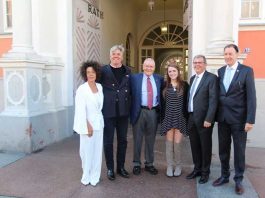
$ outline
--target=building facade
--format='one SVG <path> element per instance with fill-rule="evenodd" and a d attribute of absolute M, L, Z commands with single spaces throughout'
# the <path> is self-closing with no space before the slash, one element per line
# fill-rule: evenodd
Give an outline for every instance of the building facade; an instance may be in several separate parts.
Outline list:
<path fill-rule="evenodd" d="M 156 60 L 156 72 L 165 75 L 165 69 L 170 62 L 174 61 L 178 64 L 185 79 L 193 73 L 191 61 L 193 56 L 197 54 L 205 54 L 208 60 L 208 70 L 215 73 L 218 68 L 224 64 L 223 57 L 223 48 L 226 44 L 233 43 L 238 44 L 242 52 L 241 61 L 254 68 L 258 100 L 257 119 L 255 127 L 248 137 L 248 146 L 264 147 L 265 137 L 262 131 L 264 125 L 261 120 L 265 109 L 264 96 L 263 92 L 265 84 L 265 70 L 262 66 L 263 60 L 261 45 L 265 32 L 264 24 L 265 10 L 264 0 L 248 0 L 234 1 L 204 0 L 200 1 L 182 0 L 144 0 L 129 1 L 115 0 L 111 1 L 93 0 L 0 0 L 0 53 L 2 57 L 0 61 L 0 136 L 0 150 L 17 150 L 25 152 L 31 152 L 42 148 L 51 143 L 55 142 L 72 135 L 73 109 L 75 90 L 82 82 L 79 73 L 79 67 L 82 62 L 88 59 L 92 59 L 104 64 L 109 63 L 109 49 L 116 44 L 123 44 L 126 49 L 124 61 L 135 72 L 141 71 L 142 61 L 149 56 Z"/>

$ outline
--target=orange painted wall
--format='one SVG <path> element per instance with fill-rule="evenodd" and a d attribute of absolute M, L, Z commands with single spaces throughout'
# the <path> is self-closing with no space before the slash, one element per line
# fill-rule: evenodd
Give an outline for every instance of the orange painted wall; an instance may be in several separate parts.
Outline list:
<path fill-rule="evenodd" d="M 12 42 L 12 38 L 0 38 L 0 57 L 5 53 L 11 49 Z M 4 77 L 3 76 L 3 71 L 1 67 L 0 69 L 0 78 Z"/>
<path fill-rule="evenodd" d="M 265 50 L 263 49 L 265 42 L 265 30 L 261 30 L 259 31 L 240 31 L 239 34 L 239 38 L 238 43 L 239 47 L 241 50 L 241 52 L 243 52 L 245 48 L 250 48 L 250 52 L 248 53 L 247 57 L 244 61 L 244 64 L 251 66 L 254 70 L 255 78 L 265 78 L 265 66 L 264 68 L 265 60 Z"/>

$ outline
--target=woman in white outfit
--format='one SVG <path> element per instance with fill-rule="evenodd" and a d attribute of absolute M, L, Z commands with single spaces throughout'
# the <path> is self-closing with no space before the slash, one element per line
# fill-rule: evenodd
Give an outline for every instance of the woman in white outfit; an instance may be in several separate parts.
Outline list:
<path fill-rule="evenodd" d="M 82 176 L 81 183 L 85 185 L 92 184 L 90 185 L 95 186 L 99 181 L 101 172 L 102 156 L 103 138 L 103 134 L 104 122 L 102 112 L 101 112 L 103 104 L 103 95 L 102 88 L 101 84 L 95 82 L 99 77 L 99 63 L 90 61 L 83 63 L 80 70 L 81 71 L 81 75 L 86 82 L 84 84 L 80 85 L 76 92 L 75 103 L 74 132 L 75 130 L 80 136 L 80 155 L 82 163 L 83 174 Z"/>

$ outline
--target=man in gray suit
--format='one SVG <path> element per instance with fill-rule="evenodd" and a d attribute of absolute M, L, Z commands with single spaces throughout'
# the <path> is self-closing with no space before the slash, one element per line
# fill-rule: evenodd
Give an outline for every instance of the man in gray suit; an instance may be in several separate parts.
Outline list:
<path fill-rule="evenodd" d="M 244 189 L 242 185 L 243 176 L 245 168 L 245 153 L 247 134 L 252 128 L 255 122 L 256 104 L 256 95 L 254 79 L 253 69 L 238 62 L 237 59 L 239 50 L 237 46 L 233 44 L 230 44 L 224 47 L 224 57 L 226 65 L 218 70 L 220 92 L 219 93 L 219 102 L 217 118 L 218 124 L 219 150 L 219 155 L 221 163 L 221 177 L 213 182 L 213 186 L 219 186 L 229 182 L 230 170 L 229 164 L 231 147 L 231 137 L 233 138 L 234 150 L 234 161 L 235 173 L 234 180 L 236 184 L 235 187 L 235 192 L 240 195 L 244 193 Z"/>
<path fill-rule="evenodd" d="M 190 90 L 188 94 L 188 108 L 189 116 L 188 125 L 190 132 L 190 141 L 194 166 L 194 170 L 190 174 L 185 177 L 188 179 L 192 179 L 201 176 L 199 183 L 203 184 L 207 182 L 209 178 L 212 150 L 212 132 L 214 123 L 218 100 L 218 85 L 217 76 L 213 74 L 206 71 L 206 65 L 207 65 L 205 56 L 201 55 L 194 56 L 193 63 L 194 69 L 196 74 L 191 77 L 190 84 Z"/>
<path fill-rule="evenodd" d="M 155 61 L 151 58 L 147 58 L 143 63 L 143 72 L 131 76 L 131 112 L 130 117 L 131 123 L 133 127 L 134 149 L 133 162 L 134 166 L 133 170 L 133 174 L 137 175 L 141 174 L 141 152 L 143 136 L 145 139 L 145 171 L 155 175 L 159 172 L 153 165 L 154 161 L 154 147 L 157 127 L 158 119 L 158 113 L 160 110 L 161 99 L 161 95 L 162 87 L 164 82 L 163 77 L 157 74 L 154 74 L 155 68 Z"/>

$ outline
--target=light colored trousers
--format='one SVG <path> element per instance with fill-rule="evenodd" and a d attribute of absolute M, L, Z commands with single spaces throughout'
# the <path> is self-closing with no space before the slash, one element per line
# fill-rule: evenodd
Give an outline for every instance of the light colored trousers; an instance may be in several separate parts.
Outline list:
<path fill-rule="evenodd" d="M 89 138 L 88 135 L 80 135 L 80 154 L 82 165 L 83 173 L 81 181 L 82 184 L 86 185 L 90 184 L 94 186 L 99 182 L 101 171 L 102 159 L 103 139 L 103 130 L 99 131 L 93 131 L 93 135 Z"/>

